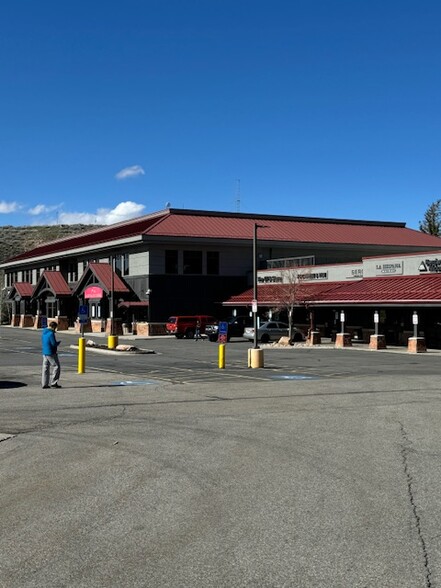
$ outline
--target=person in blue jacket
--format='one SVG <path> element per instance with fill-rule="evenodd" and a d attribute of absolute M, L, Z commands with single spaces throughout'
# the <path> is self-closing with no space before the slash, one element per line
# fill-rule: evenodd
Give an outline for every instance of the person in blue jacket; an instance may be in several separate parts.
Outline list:
<path fill-rule="evenodd" d="M 61 368 L 57 352 L 58 346 L 60 342 L 56 340 L 55 333 L 57 326 L 56 322 L 52 320 L 42 334 L 42 351 L 43 355 L 42 374 L 42 389 L 50 388 L 61 388 L 59 381 Z"/>

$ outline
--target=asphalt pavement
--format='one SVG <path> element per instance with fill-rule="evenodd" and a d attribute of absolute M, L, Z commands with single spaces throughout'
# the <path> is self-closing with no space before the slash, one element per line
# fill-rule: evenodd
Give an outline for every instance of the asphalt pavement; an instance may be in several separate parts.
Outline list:
<path fill-rule="evenodd" d="M 339 351 L 328 345 L 316 348 L 265 348 L 265 369 L 250 370 L 246 364 L 248 345 L 239 340 L 227 345 L 227 369 L 218 369 L 216 344 L 151 338 L 136 342 L 152 354 L 87 353 L 86 373 L 78 375 L 74 335 L 61 333 L 62 389 L 41 390 L 39 334 L 30 330 L 0 328 L 0 488 L 0 587 L 116 587 L 430 587 L 441 586 L 441 476 L 440 393 L 441 357 L 439 351 L 415 355 L 402 350 L 371 352 L 361 346 Z"/>

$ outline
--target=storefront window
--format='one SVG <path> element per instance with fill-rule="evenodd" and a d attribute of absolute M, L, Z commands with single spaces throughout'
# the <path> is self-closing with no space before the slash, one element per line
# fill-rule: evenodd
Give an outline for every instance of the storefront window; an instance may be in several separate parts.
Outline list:
<path fill-rule="evenodd" d="M 165 274 L 178 274 L 178 250 L 165 250 Z"/>
<path fill-rule="evenodd" d="M 202 251 L 183 251 L 183 263 L 184 267 L 183 272 L 185 274 L 202 274 Z"/>
<path fill-rule="evenodd" d="M 212 275 L 219 275 L 219 252 L 215 251 L 208 251 L 207 254 L 207 274 Z"/>

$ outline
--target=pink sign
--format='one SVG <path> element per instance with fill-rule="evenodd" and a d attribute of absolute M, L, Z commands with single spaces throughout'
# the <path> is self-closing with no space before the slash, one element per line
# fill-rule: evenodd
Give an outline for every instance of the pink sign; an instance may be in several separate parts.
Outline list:
<path fill-rule="evenodd" d="M 90 286 L 84 291 L 84 295 L 85 299 L 101 299 L 103 296 L 103 289 L 97 286 Z"/>

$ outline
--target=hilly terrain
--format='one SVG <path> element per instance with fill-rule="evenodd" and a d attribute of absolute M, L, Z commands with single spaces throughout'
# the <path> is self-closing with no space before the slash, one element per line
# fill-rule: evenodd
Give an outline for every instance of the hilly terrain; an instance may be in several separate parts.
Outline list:
<path fill-rule="evenodd" d="M 0 263 L 5 261 L 25 251 L 28 251 L 41 244 L 61 238 L 87 231 L 99 228 L 101 225 L 94 225 L 76 224 L 74 225 L 23 226 L 0 226 Z M 4 282 L 4 272 L 0 269 L 0 323 L 8 323 L 10 320 L 8 306 L 5 301 L 3 288 Z"/>
<path fill-rule="evenodd" d="M 25 251 L 27 251 L 43 243 L 90 230 L 97 229 L 101 225 L 94 225 L 76 224 L 74 225 L 59 225 L 37 226 L 0 226 L 0 263 L 1 263 Z"/>

